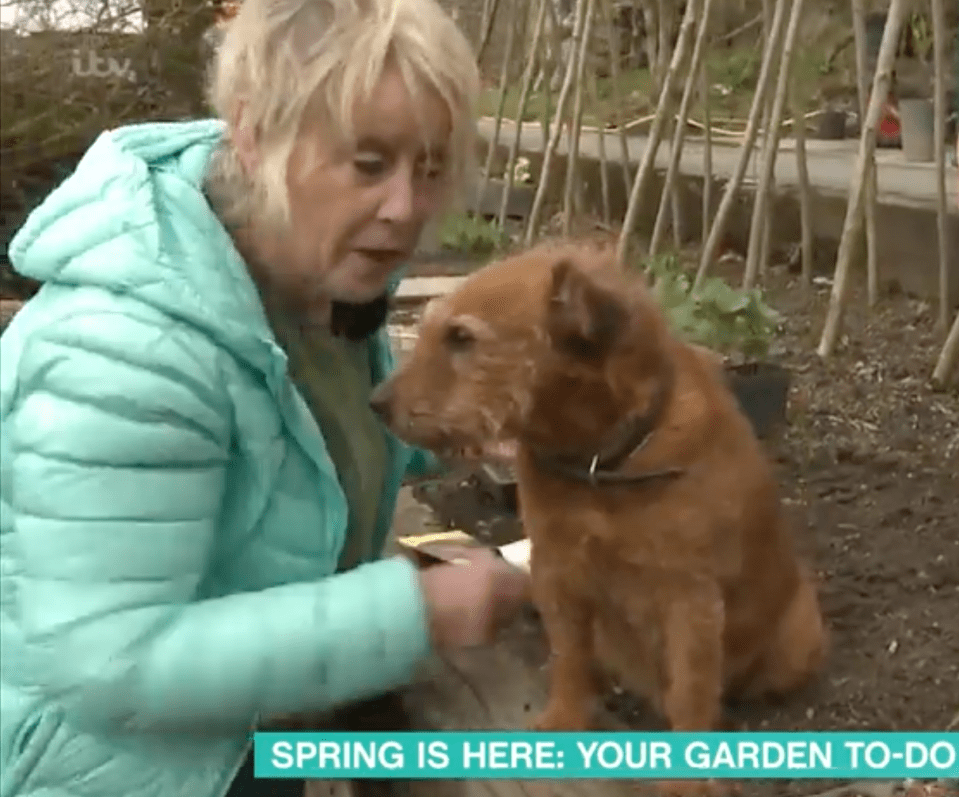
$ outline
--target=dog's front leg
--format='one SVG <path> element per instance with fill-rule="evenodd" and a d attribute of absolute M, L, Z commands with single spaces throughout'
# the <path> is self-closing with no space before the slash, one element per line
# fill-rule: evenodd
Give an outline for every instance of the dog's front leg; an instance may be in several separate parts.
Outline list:
<path fill-rule="evenodd" d="M 548 700 L 545 708 L 534 723 L 534 729 L 547 731 L 586 730 L 594 725 L 595 699 L 598 693 L 593 660 L 593 620 L 592 611 L 586 601 L 568 591 L 560 581 L 534 566 L 531 572 L 534 598 L 543 621 L 552 654 Z"/>
<path fill-rule="evenodd" d="M 706 583 L 673 584 L 668 594 L 662 596 L 664 643 L 664 668 L 665 681 L 662 702 L 664 712 L 672 730 L 683 732 L 706 732 L 717 730 L 721 719 L 723 664 L 724 603 L 718 585 Z M 659 784 L 659 794 L 670 797 L 717 797 L 737 792 L 738 788 L 733 782 L 701 781 L 667 781 Z"/>

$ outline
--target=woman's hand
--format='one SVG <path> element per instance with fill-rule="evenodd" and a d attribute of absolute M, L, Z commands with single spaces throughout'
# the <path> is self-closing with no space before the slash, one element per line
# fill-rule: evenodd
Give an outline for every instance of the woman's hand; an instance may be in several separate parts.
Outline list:
<path fill-rule="evenodd" d="M 530 600 L 530 583 L 528 574 L 507 562 L 488 549 L 464 548 L 455 557 L 463 563 L 435 565 L 420 571 L 420 579 L 425 599 L 433 644 L 440 649 L 459 648 L 481 645 L 492 641 L 498 629 L 513 619 L 523 605 Z"/>

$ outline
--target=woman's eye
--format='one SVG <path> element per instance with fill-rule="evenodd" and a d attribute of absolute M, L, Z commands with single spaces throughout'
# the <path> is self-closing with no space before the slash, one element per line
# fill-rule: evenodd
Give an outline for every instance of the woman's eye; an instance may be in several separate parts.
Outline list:
<path fill-rule="evenodd" d="M 459 352 L 469 349 L 475 342 L 475 337 L 472 331 L 459 324 L 455 324 L 448 327 L 446 331 L 445 340 L 447 345 L 451 350 Z"/>
<path fill-rule="evenodd" d="M 360 155 L 354 158 L 354 166 L 360 173 L 366 176 L 373 177 L 382 175 L 387 169 L 387 165 L 386 161 L 383 157 L 374 155 Z"/>

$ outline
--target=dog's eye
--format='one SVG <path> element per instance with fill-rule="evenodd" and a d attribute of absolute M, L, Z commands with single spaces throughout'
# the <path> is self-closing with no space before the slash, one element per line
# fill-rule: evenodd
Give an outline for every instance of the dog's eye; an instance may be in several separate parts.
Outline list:
<path fill-rule="evenodd" d="M 445 335 L 445 341 L 448 347 L 454 351 L 463 351 L 469 349 L 475 341 L 475 337 L 472 331 L 466 327 L 460 324 L 454 324 L 447 327 Z"/>

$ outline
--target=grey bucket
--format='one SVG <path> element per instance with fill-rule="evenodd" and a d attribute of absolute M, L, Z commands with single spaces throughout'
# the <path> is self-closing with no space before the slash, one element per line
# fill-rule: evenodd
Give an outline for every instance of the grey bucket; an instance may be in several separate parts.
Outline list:
<path fill-rule="evenodd" d="M 934 105 L 931 99 L 900 99 L 899 104 L 899 110 L 901 121 L 901 134 L 902 148 L 905 160 L 912 162 L 931 162 L 934 158 Z"/>

